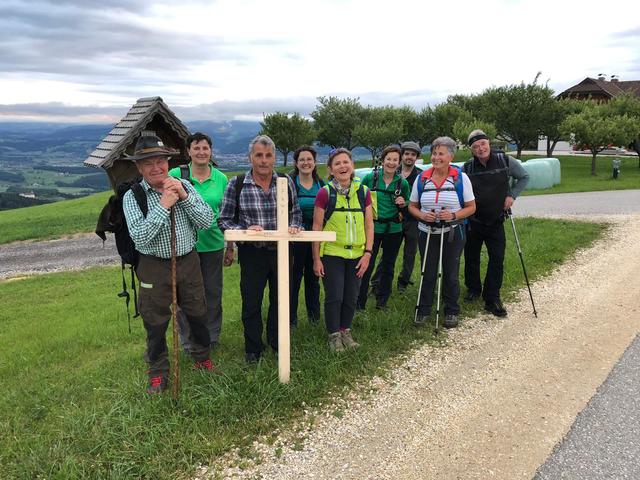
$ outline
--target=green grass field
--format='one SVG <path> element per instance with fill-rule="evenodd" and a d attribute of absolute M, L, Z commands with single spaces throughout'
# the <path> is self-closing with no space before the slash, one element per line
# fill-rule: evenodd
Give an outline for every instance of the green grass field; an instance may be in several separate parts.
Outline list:
<path fill-rule="evenodd" d="M 338 355 L 328 352 L 324 325 L 309 325 L 302 310 L 298 329 L 293 333 L 291 383 L 285 386 L 278 383 L 276 357 L 268 354 L 256 367 L 244 365 L 240 305 L 238 267 L 225 268 L 224 323 L 220 346 L 212 356 L 224 374 L 214 377 L 190 369 L 190 361 L 182 356 L 182 393 L 176 405 L 169 394 L 149 399 L 144 392 L 147 381 L 142 356 L 145 333 L 139 319 L 133 320 L 133 334 L 128 333 L 123 301 L 115 296 L 121 289 L 119 268 L 101 268 L 0 282 L 0 295 L 3 307 L 0 313 L 0 478 L 108 479 L 150 478 L 189 478 L 198 464 L 204 464 L 238 446 L 244 459 L 255 456 L 250 444 L 258 435 L 270 436 L 274 430 L 301 417 L 305 405 L 318 406 L 355 385 L 360 379 L 383 373 L 396 361 L 397 355 L 420 343 L 433 341 L 433 329 L 416 329 L 411 326 L 418 285 L 399 296 L 393 293 L 388 313 L 380 313 L 371 308 L 355 317 L 354 336 L 363 346 L 357 351 Z M 536 219 L 518 219 L 518 231 L 525 253 L 529 275 L 533 280 L 548 272 L 574 251 L 593 242 L 605 227 L 600 225 Z M 504 295 L 507 299 L 525 283 L 509 230 Z M 466 315 L 473 314 L 481 305 L 475 304 L 462 311 Z"/>

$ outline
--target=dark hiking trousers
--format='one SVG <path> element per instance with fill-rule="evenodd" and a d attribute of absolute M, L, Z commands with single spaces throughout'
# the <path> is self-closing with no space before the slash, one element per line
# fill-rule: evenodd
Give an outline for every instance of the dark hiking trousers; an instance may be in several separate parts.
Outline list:
<path fill-rule="evenodd" d="M 361 283 L 361 279 L 356 276 L 356 266 L 361 258 L 347 259 L 335 256 L 323 255 L 322 260 L 324 271 L 323 281 L 325 292 L 324 312 L 326 328 L 329 333 L 334 333 L 343 328 L 351 328 L 356 306 L 356 302 Z"/>
<path fill-rule="evenodd" d="M 460 312 L 458 301 L 460 291 L 459 282 L 459 274 L 460 260 L 465 242 L 462 226 L 456 226 L 451 243 L 449 232 L 444 233 L 442 260 L 442 284 L 441 289 L 445 315 L 451 314 L 456 315 Z M 437 293 L 437 276 L 440 248 L 441 234 L 431 233 L 426 263 L 418 309 L 418 315 L 429 315 L 434 301 L 434 297 Z M 419 248 L 422 259 L 424 255 L 427 234 L 420 230 L 418 238 Z"/>
<path fill-rule="evenodd" d="M 242 299 L 242 320 L 244 329 L 245 353 L 253 354 L 259 357 L 265 348 L 262 338 L 263 329 L 262 312 L 262 305 L 265 287 L 269 284 L 269 305 L 267 317 L 267 342 L 276 352 L 278 348 L 278 328 L 277 309 L 278 303 L 277 280 L 277 250 L 265 247 L 256 247 L 246 243 L 238 246 L 238 259 L 240 266 L 240 287 Z"/>
<path fill-rule="evenodd" d="M 375 267 L 376 258 L 381 247 L 382 247 L 382 256 L 379 267 L 380 269 L 379 281 L 377 286 L 376 297 L 379 303 L 386 303 L 391 293 L 395 264 L 402 240 L 402 232 L 396 233 L 374 233 L 374 242 L 370 262 L 367 270 L 362 279 L 358 300 L 358 307 L 365 308 L 368 295 L 369 282 Z"/>
<path fill-rule="evenodd" d="M 316 322 L 320 317 L 320 288 L 319 277 L 316 276 L 313 270 L 313 264 L 312 247 L 310 243 L 306 242 L 294 242 L 292 247 L 293 251 L 293 259 L 290 286 L 290 321 L 291 325 L 297 325 L 297 316 L 300 286 L 304 277 L 304 292 L 307 317 L 310 322 Z"/>
<path fill-rule="evenodd" d="M 504 226 L 503 221 L 489 226 L 478 222 L 470 221 L 467 227 L 467 239 L 464 252 L 465 258 L 465 285 L 468 291 L 481 295 L 486 303 L 500 301 L 500 291 L 503 279 L 505 248 L 506 244 Z M 488 258 L 488 263 L 483 285 L 480 279 L 480 257 L 483 243 L 487 246 Z"/>
<path fill-rule="evenodd" d="M 411 281 L 411 277 L 414 269 L 415 259 L 418 247 L 418 222 L 413 220 L 405 220 L 403 223 L 403 239 L 404 243 L 403 252 L 403 258 L 402 269 L 398 277 L 397 285 L 407 286 Z"/>
<path fill-rule="evenodd" d="M 166 333 L 171 317 L 172 291 L 171 274 L 171 261 L 141 254 L 137 272 L 140 283 L 139 309 L 147 335 L 145 359 L 149 366 L 149 376 L 168 376 L 169 366 Z M 198 254 L 193 251 L 176 259 L 176 270 L 177 302 L 185 315 L 191 331 L 192 340 L 190 352 L 195 362 L 209 359 L 210 339 L 206 324 L 204 290 Z"/>

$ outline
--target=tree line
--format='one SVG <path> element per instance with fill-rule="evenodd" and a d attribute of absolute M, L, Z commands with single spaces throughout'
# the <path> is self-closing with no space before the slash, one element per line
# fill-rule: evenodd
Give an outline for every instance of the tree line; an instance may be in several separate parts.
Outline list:
<path fill-rule="evenodd" d="M 528 145 L 537 144 L 539 137 L 547 137 L 546 155 L 551 157 L 559 139 L 564 139 L 592 153 L 591 175 L 596 175 L 596 155 L 609 145 L 628 146 L 638 152 L 640 168 L 640 98 L 630 94 L 621 95 L 606 103 L 568 98 L 558 99 L 550 87 L 538 83 L 539 73 L 531 84 L 524 83 L 489 88 L 478 94 L 449 96 L 446 101 L 433 107 L 429 105 L 418 111 L 408 106 L 366 106 L 361 104 L 358 98 L 318 97 L 318 104 L 308 119 L 298 113 L 278 112 L 264 116 L 261 133 L 272 137 L 287 166 L 288 155 L 300 146 L 316 143 L 321 146 L 354 148 L 361 147 L 370 151 L 373 161 L 387 145 L 411 139 L 425 146 L 438 136 L 449 136 L 465 146 L 468 135 L 473 129 L 480 128 L 499 143 L 515 144 L 518 158 Z"/>

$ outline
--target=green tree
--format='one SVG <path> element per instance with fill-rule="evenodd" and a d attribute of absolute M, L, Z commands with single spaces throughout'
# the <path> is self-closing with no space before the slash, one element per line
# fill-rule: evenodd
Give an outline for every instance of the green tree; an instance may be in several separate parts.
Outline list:
<path fill-rule="evenodd" d="M 598 153 L 610 145 L 626 145 L 631 142 L 638 131 L 638 122 L 626 115 L 611 115 L 609 106 L 605 104 L 598 104 L 589 102 L 580 113 L 569 115 L 562 123 L 560 129 L 563 135 L 572 139 L 573 143 L 580 145 L 590 150 L 592 154 L 591 175 L 596 175 L 596 157 Z"/>
<path fill-rule="evenodd" d="M 539 73 L 533 83 L 496 87 L 485 90 L 479 97 L 474 99 L 476 107 L 481 110 L 477 114 L 478 118 L 493 123 L 497 129 L 497 136 L 502 139 L 511 143 L 515 143 L 517 148 L 517 157 L 520 158 L 523 148 L 532 143 L 537 143 L 545 120 L 549 115 L 549 110 L 554 109 L 556 101 L 551 88 L 537 84 Z"/>
<path fill-rule="evenodd" d="M 437 105 L 433 110 L 433 137 L 445 136 L 454 137 L 454 124 L 457 122 L 472 122 L 474 119 L 473 115 L 468 111 L 456 104 L 447 102 Z M 434 139 L 432 137 L 429 141 L 429 143 Z"/>
<path fill-rule="evenodd" d="M 399 109 L 399 113 L 403 126 L 403 132 L 400 140 L 405 141 L 409 140 L 417 142 L 421 146 L 428 144 L 436 137 L 435 132 L 435 122 L 434 111 L 428 106 L 424 107 L 421 111 L 417 112 L 410 107 L 406 106 Z"/>
<path fill-rule="evenodd" d="M 353 136 L 354 142 L 368 150 L 372 156 L 372 164 L 381 152 L 387 145 L 399 142 L 403 136 L 403 118 L 400 110 L 389 106 L 384 107 L 367 107 L 365 110 L 364 121 L 356 126 L 353 131 Z"/>
<path fill-rule="evenodd" d="M 560 129 L 561 124 L 569 115 L 579 113 L 582 109 L 584 105 L 584 101 L 568 98 L 560 98 L 543 111 L 540 134 L 546 137 L 546 156 L 551 157 L 557 143 L 562 137 L 562 133 Z"/>
<path fill-rule="evenodd" d="M 608 108 L 612 114 L 622 115 L 626 115 L 635 120 L 638 128 L 634 137 L 628 146 L 636 152 L 639 158 L 638 165 L 640 169 L 640 97 L 627 93 L 614 97 L 608 104 Z"/>
<path fill-rule="evenodd" d="M 284 166 L 287 166 L 288 158 L 289 153 L 296 150 L 299 146 L 311 144 L 316 137 L 316 133 L 312 123 L 297 113 L 291 115 L 284 112 L 276 112 L 276 113 L 265 115 L 263 122 L 260 123 L 261 127 L 261 134 L 267 135 L 272 138 L 278 151 L 281 152 L 284 158 Z"/>
<path fill-rule="evenodd" d="M 353 132 L 356 127 L 364 121 L 365 109 L 360 103 L 358 98 L 348 98 L 342 99 L 333 96 L 327 97 L 322 96 L 317 99 L 319 104 L 316 108 L 310 115 L 314 120 L 319 143 L 333 148 L 344 147 L 350 150 L 359 145 L 354 139 Z"/>

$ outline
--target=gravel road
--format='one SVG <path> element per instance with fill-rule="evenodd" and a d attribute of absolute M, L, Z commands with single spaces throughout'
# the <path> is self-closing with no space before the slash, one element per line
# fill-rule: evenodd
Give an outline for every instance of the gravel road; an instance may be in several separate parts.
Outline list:
<path fill-rule="evenodd" d="M 510 314 L 504 321 L 485 314 L 469 321 L 449 335 L 445 347 L 420 346 L 384 379 L 377 378 L 324 410 L 310 411 L 294 430 L 282 432 L 275 442 L 256 440 L 253 446 L 260 464 L 246 468 L 247 459 L 230 454 L 216 465 L 200 471 L 197 478 L 324 479 L 531 479 L 570 429 L 578 413 L 583 410 L 618 359 L 640 331 L 640 304 L 637 297 L 637 273 L 640 269 L 640 214 L 606 217 L 617 224 L 592 248 L 579 252 L 551 275 L 532 286 L 540 316 L 533 318 L 526 289 L 508 307 Z M 340 419 L 334 415 L 336 409 L 345 413 Z M 243 469 L 232 466 L 243 460 Z"/>
<path fill-rule="evenodd" d="M 41 242 L 16 242 L 0 246 L 0 279 L 28 275 L 60 271 L 77 270 L 99 265 L 116 265 L 120 263 L 113 236 L 109 234 L 104 245 L 101 239 L 96 234 L 81 234 L 73 237 Z"/>

